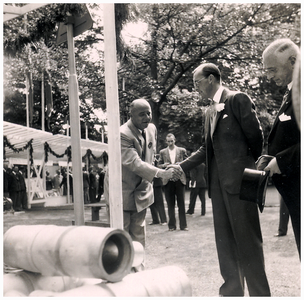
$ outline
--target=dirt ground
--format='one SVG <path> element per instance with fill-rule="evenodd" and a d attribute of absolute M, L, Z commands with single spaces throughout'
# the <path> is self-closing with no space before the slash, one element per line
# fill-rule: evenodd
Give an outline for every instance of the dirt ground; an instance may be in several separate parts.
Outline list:
<path fill-rule="evenodd" d="M 218 290 L 223 282 L 219 270 L 217 255 L 215 245 L 212 213 L 211 200 L 207 198 L 206 205 L 206 216 L 200 216 L 200 204 L 198 199 L 195 212 L 192 216 L 187 215 L 187 219 L 189 231 L 183 231 L 177 230 L 169 233 L 167 226 L 156 225 L 147 225 L 146 231 L 147 238 L 145 256 L 145 265 L 147 270 L 167 266 L 177 266 L 183 269 L 192 284 L 192 297 L 218 297 Z M 264 251 L 266 271 L 273 297 L 301 297 L 301 266 L 290 222 L 287 237 L 274 237 L 278 227 L 279 217 L 279 198 L 275 189 L 271 186 L 267 191 L 265 208 L 260 218 L 264 243 Z M 33 208 L 24 213 L 8 214 L 3 215 L 3 232 L 15 225 L 52 224 L 66 226 L 70 225 L 74 219 L 74 212 L 72 208 Z M 90 208 L 85 208 L 85 219 L 90 220 Z M 152 221 L 149 209 L 146 218 L 148 224 Z M 186 191 L 186 209 L 189 202 L 189 191 Z M 106 215 L 102 210 L 100 214 L 101 219 Z M 246 290 L 245 296 L 249 296 Z"/>

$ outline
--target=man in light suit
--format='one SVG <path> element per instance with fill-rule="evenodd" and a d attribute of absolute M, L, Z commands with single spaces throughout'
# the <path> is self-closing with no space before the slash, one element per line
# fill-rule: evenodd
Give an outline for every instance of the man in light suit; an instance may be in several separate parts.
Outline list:
<path fill-rule="evenodd" d="M 135 99 L 130 106 L 130 119 L 120 127 L 121 141 L 122 180 L 123 206 L 124 229 L 129 233 L 133 241 L 139 241 L 145 248 L 145 222 L 146 210 L 154 201 L 152 184 L 153 178 L 161 178 L 165 181 L 179 176 L 178 171 L 174 172 L 171 170 L 162 170 L 152 165 L 156 148 L 156 143 L 157 131 L 155 125 L 151 123 L 152 115 L 150 104 L 144 99 Z M 112 191 L 106 190 L 109 184 L 105 184 L 105 198 L 108 199 L 108 193 Z"/>
<path fill-rule="evenodd" d="M 269 171 L 275 185 L 287 206 L 291 219 L 293 229 L 298 250 L 300 256 L 301 251 L 300 246 L 301 211 L 300 206 L 300 180 L 301 176 L 300 167 L 300 132 L 293 108 L 292 99 L 293 72 L 300 53 L 298 46 L 289 39 L 280 39 L 271 43 L 263 52 L 263 65 L 269 80 L 273 80 L 278 86 L 287 87 L 280 110 L 279 110 L 268 138 L 268 154 L 274 156 L 264 170 Z"/>
<path fill-rule="evenodd" d="M 176 230 L 175 205 L 177 201 L 179 220 L 180 230 L 188 231 L 186 218 L 185 207 L 185 193 L 186 177 L 183 172 L 180 179 L 175 181 L 165 181 L 163 182 L 166 201 L 167 202 L 168 210 L 169 221 L 168 223 L 169 231 L 173 231 Z M 168 165 L 175 164 L 184 160 L 187 156 L 185 148 L 177 147 L 175 144 L 175 136 L 171 133 L 166 136 L 166 142 L 168 147 L 160 151 L 160 157 L 158 167 L 165 169 Z"/>
<path fill-rule="evenodd" d="M 196 153 L 178 165 L 185 173 L 201 163 L 206 163 L 207 173 L 208 194 L 212 201 L 215 237 L 221 274 L 224 280 L 224 284 L 220 287 L 219 294 L 223 296 L 244 296 L 244 281 L 246 281 L 250 296 L 270 296 L 270 291 L 265 271 L 261 232 L 257 205 L 252 202 L 240 200 L 239 195 L 243 172 L 245 168 L 255 169 L 255 161 L 261 154 L 263 142 L 262 130 L 255 111 L 255 106 L 247 94 L 239 92 L 233 92 L 222 86 L 220 69 L 213 64 L 207 63 L 199 66 L 194 72 L 194 84 L 203 99 L 211 99 L 213 103 L 207 111 L 204 129 L 203 144 Z"/>

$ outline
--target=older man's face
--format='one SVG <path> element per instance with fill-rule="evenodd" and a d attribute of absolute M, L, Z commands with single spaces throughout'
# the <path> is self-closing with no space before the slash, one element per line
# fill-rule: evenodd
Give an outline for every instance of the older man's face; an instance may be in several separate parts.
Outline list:
<path fill-rule="evenodd" d="M 133 108 L 131 112 L 131 118 L 133 123 L 138 129 L 142 130 L 148 127 L 148 126 L 152 119 L 152 114 L 150 106 L 147 102 L 147 104 L 143 103 L 140 103 Z"/>
<path fill-rule="evenodd" d="M 293 71 L 294 66 L 289 59 L 278 59 L 275 54 L 270 54 L 264 57 L 263 66 L 267 76 L 268 81 L 269 80 L 273 80 L 276 84 L 278 86 L 286 86 L 292 81 L 292 77 Z"/>

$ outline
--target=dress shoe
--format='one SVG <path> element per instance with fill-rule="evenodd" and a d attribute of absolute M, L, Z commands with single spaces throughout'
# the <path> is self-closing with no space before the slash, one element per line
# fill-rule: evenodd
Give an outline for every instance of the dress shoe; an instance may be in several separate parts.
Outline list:
<path fill-rule="evenodd" d="M 276 237 L 286 236 L 287 235 L 282 233 L 278 233 L 273 236 Z"/>
<path fill-rule="evenodd" d="M 167 222 L 159 223 L 163 226 L 167 225 Z"/>
<path fill-rule="evenodd" d="M 193 213 L 187 212 L 186 213 L 186 214 L 191 215 L 193 215 Z"/>
<path fill-rule="evenodd" d="M 151 225 L 156 225 L 161 223 L 156 223 L 152 222 L 148 224 Z"/>
<path fill-rule="evenodd" d="M 173 228 L 169 228 L 169 231 L 175 231 L 177 229 Z"/>
<path fill-rule="evenodd" d="M 183 231 L 188 231 L 190 230 L 186 227 L 187 228 L 179 229 Z"/>

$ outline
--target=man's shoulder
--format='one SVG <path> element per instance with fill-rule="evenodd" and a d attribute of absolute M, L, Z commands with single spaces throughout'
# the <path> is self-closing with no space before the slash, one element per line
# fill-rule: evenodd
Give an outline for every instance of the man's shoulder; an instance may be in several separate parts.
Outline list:
<path fill-rule="evenodd" d="M 165 152 L 168 148 L 168 147 L 165 148 L 160 150 L 160 154 Z"/>
<path fill-rule="evenodd" d="M 127 122 L 121 125 L 120 128 L 120 133 L 130 132 L 129 131 L 131 130 L 129 124 L 130 126 L 130 121 L 127 121 Z"/>
<path fill-rule="evenodd" d="M 228 100 L 229 98 L 232 99 L 240 99 L 245 98 L 250 99 L 249 95 L 246 93 L 239 90 L 231 91 L 233 90 L 225 89 Z"/>
<path fill-rule="evenodd" d="M 183 147 L 175 146 L 177 150 L 178 149 L 179 151 L 186 152 L 186 149 Z"/>

